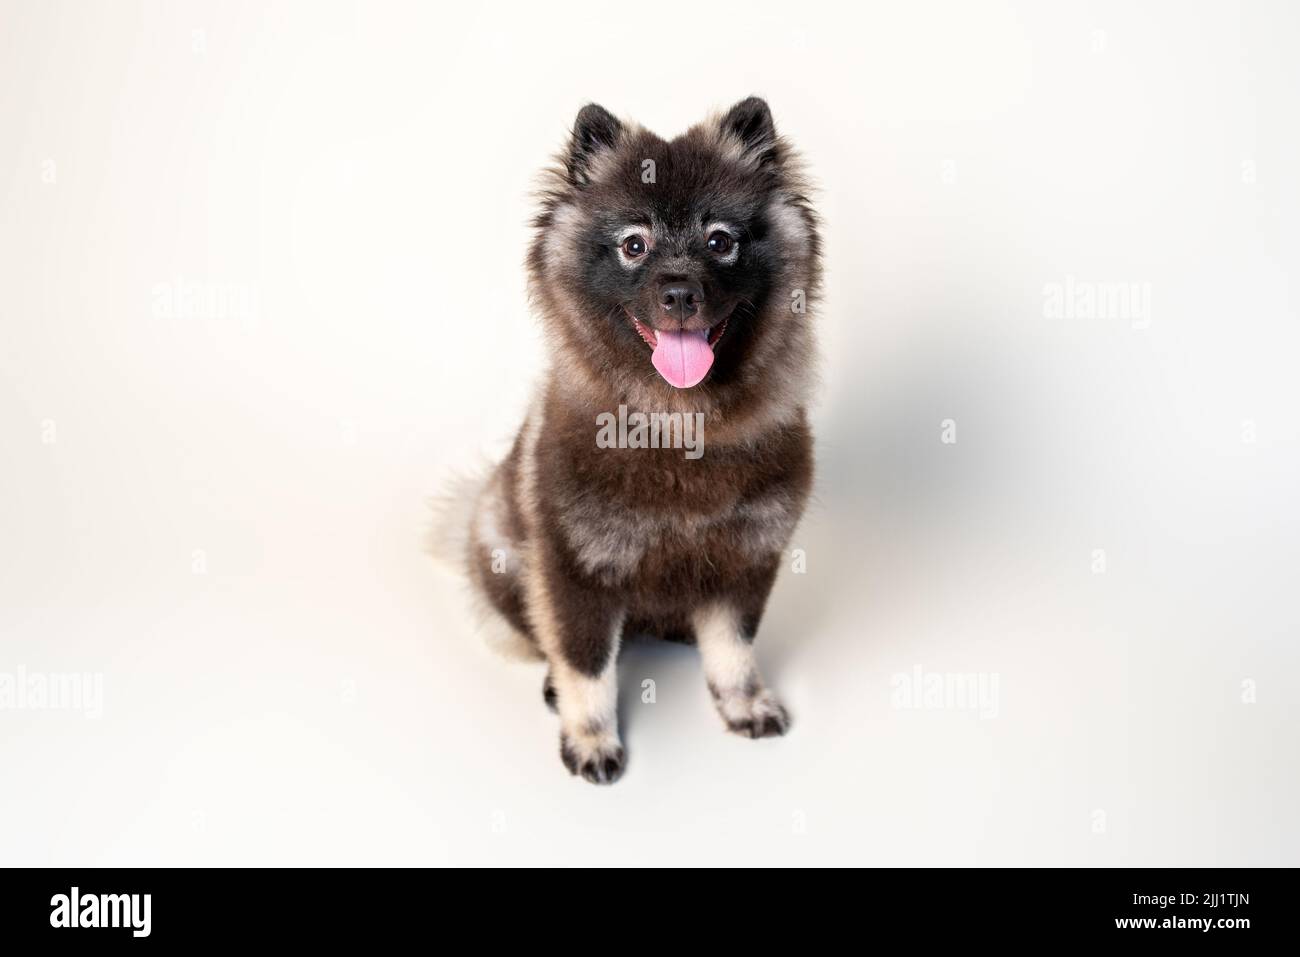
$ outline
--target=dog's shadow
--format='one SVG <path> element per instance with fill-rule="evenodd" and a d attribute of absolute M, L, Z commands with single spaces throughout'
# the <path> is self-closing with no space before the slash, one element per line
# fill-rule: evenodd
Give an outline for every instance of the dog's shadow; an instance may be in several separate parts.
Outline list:
<path fill-rule="evenodd" d="M 830 552 L 834 542 L 825 535 L 823 516 L 814 513 L 806 523 L 808 529 L 782 559 L 787 563 L 774 588 L 754 646 L 761 672 L 771 686 L 779 688 L 781 673 L 787 663 L 820 634 L 833 613 L 841 589 L 824 587 L 805 573 L 809 552 L 832 568 L 839 562 Z M 634 725 L 643 704 L 654 701 L 662 684 L 698 685 L 701 702 L 708 699 L 699 651 L 695 645 L 638 634 L 624 634 L 619 663 L 619 721 L 625 732 Z"/>
<path fill-rule="evenodd" d="M 888 578 L 896 586 L 900 578 L 883 572 L 916 561 L 918 573 L 901 577 L 922 590 L 925 555 L 912 539 L 919 517 L 963 507 L 960 492 L 985 495 L 1000 465 L 996 446 L 954 447 L 941 445 L 939 410 L 957 404 L 952 397 L 987 397 L 1019 387 L 1006 375 L 993 380 L 991 369 L 958 362 L 942 351 L 926 377 L 895 377 L 889 385 L 856 385 L 826 403 L 837 412 L 814 423 L 818 462 L 816 487 L 788 548 L 756 637 L 755 651 L 760 670 L 771 687 L 781 689 L 783 673 L 798 659 L 821 659 L 820 644 L 843 639 L 835 627 L 848 620 L 860 640 L 870 641 L 880 632 L 878 579 Z M 707 698 L 698 650 L 694 646 L 629 635 L 620 660 L 620 720 L 627 724 L 648 692 L 645 681 L 656 677 L 697 681 Z"/>
<path fill-rule="evenodd" d="M 686 683 L 686 677 L 691 671 L 696 671 L 701 694 L 705 694 L 698 650 L 692 645 L 664 640 L 652 636 L 630 635 L 625 637 L 619 660 L 619 693 L 618 698 L 619 724 L 625 733 L 634 726 L 643 704 L 656 702 L 660 686 L 669 683 Z"/>
<path fill-rule="evenodd" d="M 755 651 L 762 674 L 777 689 L 783 672 L 800 657 L 823 657 L 815 651 L 821 643 L 841 640 L 845 620 L 861 640 L 879 635 L 880 609 L 885 602 L 880 587 L 925 589 L 924 526 L 938 515 L 973 508 L 992 488 L 991 482 L 1003 466 L 996 440 L 958 446 L 943 444 L 939 411 L 957 405 L 979 418 L 991 418 L 985 406 L 955 402 L 953 396 L 974 396 L 993 406 L 992 397 L 1021 389 L 1012 374 L 992 379 L 993 370 L 960 362 L 942 353 L 929 378 L 901 377 L 869 387 L 858 384 L 827 403 L 837 412 L 815 423 L 817 478 L 812 497 L 785 553 L 756 638 Z M 1004 430 L 1019 423 L 981 421 L 984 429 Z M 915 563 L 916 575 L 893 572 Z"/>

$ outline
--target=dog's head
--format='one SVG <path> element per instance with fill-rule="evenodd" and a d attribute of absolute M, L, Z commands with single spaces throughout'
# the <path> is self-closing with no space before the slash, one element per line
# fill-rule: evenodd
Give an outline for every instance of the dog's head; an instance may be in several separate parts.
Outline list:
<path fill-rule="evenodd" d="M 793 150 L 777 134 L 766 102 L 752 97 L 670 141 L 619 120 L 597 104 L 579 111 L 568 147 L 548 175 L 529 259 L 531 293 L 548 327 L 557 377 L 598 397 L 642 407 L 723 410 L 735 406 L 802 402 L 812 347 L 807 312 L 820 278 L 817 226 Z"/>

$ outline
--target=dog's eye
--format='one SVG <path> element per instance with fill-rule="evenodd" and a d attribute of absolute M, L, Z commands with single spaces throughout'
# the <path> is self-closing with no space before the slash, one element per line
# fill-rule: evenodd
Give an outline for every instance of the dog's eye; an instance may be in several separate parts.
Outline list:
<path fill-rule="evenodd" d="M 734 242 L 731 236 L 722 231 L 715 231 L 708 237 L 707 244 L 708 249 L 712 252 L 719 255 L 725 255 L 730 252 L 733 246 Z"/>
<path fill-rule="evenodd" d="M 643 238 L 638 235 L 633 235 L 626 238 L 622 244 L 622 250 L 627 257 L 634 259 L 644 255 L 647 250 L 646 244 Z"/>

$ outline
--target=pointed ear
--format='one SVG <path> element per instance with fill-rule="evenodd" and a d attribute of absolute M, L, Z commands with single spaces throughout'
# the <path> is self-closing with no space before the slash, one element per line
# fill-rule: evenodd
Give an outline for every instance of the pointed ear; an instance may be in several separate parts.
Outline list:
<path fill-rule="evenodd" d="M 777 161 L 777 136 L 771 112 L 765 100 L 754 95 L 734 105 L 719 122 L 722 132 L 735 138 L 741 145 L 746 156 L 754 157 L 760 167 Z"/>
<path fill-rule="evenodd" d="M 578 113 L 572 134 L 567 163 L 567 169 L 570 181 L 579 187 L 587 182 L 593 159 L 600 153 L 615 147 L 621 135 L 623 128 L 619 120 L 601 106 L 592 103 L 583 107 Z"/>

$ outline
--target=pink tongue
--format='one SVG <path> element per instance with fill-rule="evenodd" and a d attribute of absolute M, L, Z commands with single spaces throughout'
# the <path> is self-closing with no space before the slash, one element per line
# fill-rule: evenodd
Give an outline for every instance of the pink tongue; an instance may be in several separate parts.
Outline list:
<path fill-rule="evenodd" d="M 657 344 L 653 351 L 652 362 L 664 379 L 676 388 L 689 388 L 699 383 L 706 375 L 714 360 L 714 354 L 708 343 L 706 331 L 676 331 L 656 330 Z"/>

